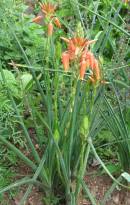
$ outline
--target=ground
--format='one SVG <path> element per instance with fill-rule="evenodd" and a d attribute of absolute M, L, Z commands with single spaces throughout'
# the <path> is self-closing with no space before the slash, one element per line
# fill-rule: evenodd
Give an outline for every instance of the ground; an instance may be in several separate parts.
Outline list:
<path fill-rule="evenodd" d="M 99 204 L 96 205 L 100 205 L 100 201 L 103 199 L 104 195 L 108 189 L 109 189 L 112 184 L 112 181 L 109 176 L 98 174 L 97 176 L 98 171 L 98 167 L 94 168 L 91 168 L 88 170 L 84 179 L 91 192 L 96 199 Z M 112 195 L 109 199 L 105 205 L 130 205 L 130 193 L 128 190 L 122 189 L 118 187 L 112 194 Z M 44 205 L 43 202 L 43 193 L 34 187 L 30 196 L 26 204 L 24 205 Z M 18 194 L 10 199 L 8 198 L 10 198 L 8 194 L 5 194 L 6 203 L 9 205 L 19 205 L 19 202 L 22 197 L 24 194 L 27 188 L 26 187 L 22 187 L 22 188 Z M 84 205 L 91 205 L 91 203 L 89 200 L 85 199 L 79 204 Z M 21 169 L 21 173 L 22 175 L 24 171 L 28 172 L 28 168 L 27 171 L 24 166 L 25 171 Z M 7 205 L 2 203 L 1 203 L 0 205 Z"/>
<path fill-rule="evenodd" d="M 95 174 L 95 168 L 92 170 L 91 168 L 91 173 L 89 170 L 88 175 L 86 175 L 84 179 L 89 188 L 91 192 L 96 198 L 96 199 L 99 204 L 100 205 L 100 202 L 103 198 L 107 190 L 111 187 L 112 183 L 112 181 L 108 175 L 99 175 Z M 128 190 L 122 189 L 120 188 L 122 187 L 117 187 L 112 194 L 108 200 L 105 205 L 130 205 L 130 192 Z M 88 201 L 87 201 L 83 204 L 86 205 L 90 205 L 92 204 Z M 98 171 L 97 169 L 97 171 L 96 174 Z"/>

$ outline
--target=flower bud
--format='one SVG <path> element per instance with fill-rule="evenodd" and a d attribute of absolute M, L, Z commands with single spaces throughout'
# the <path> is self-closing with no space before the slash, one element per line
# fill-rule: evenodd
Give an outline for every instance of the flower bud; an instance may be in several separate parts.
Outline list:
<path fill-rule="evenodd" d="M 82 62 L 81 60 L 80 67 L 80 79 L 83 80 L 85 75 L 86 68 L 89 66 L 87 61 L 83 60 Z"/>
<path fill-rule="evenodd" d="M 58 144 L 60 137 L 60 135 L 58 129 L 55 129 L 54 134 L 54 139 Z"/>
<path fill-rule="evenodd" d="M 52 36 L 53 32 L 53 24 L 50 22 L 48 25 L 48 36 Z"/>
<path fill-rule="evenodd" d="M 94 65 L 94 72 L 95 78 L 97 81 L 100 80 L 100 70 L 99 65 L 97 60 L 95 58 Z"/>
<path fill-rule="evenodd" d="M 54 21 L 55 25 L 59 28 L 61 28 L 61 24 L 58 18 L 56 17 L 55 16 Z"/>
<path fill-rule="evenodd" d="M 89 129 L 89 120 L 87 115 L 85 115 L 82 120 L 82 122 L 80 128 L 80 133 L 83 140 L 87 138 L 87 134 Z"/>
<path fill-rule="evenodd" d="M 43 19 L 43 16 L 38 16 L 36 17 L 31 21 L 38 24 L 40 24 L 42 19 Z"/>
<path fill-rule="evenodd" d="M 62 61 L 64 68 L 65 71 L 67 72 L 69 68 L 69 64 L 70 58 L 69 54 L 66 52 L 65 51 L 62 55 Z"/>
<path fill-rule="evenodd" d="M 91 68 L 93 71 L 95 58 L 93 54 L 94 53 L 89 52 L 86 53 L 86 57 L 88 60 Z"/>

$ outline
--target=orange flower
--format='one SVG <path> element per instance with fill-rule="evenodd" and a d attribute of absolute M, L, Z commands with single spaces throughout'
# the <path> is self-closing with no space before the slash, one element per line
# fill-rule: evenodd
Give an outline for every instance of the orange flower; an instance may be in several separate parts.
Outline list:
<path fill-rule="evenodd" d="M 37 24 L 41 24 L 40 23 L 43 18 L 43 16 L 38 16 L 36 17 L 31 21 L 37 23 Z"/>
<path fill-rule="evenodd" d="M 48 25 L 48 36 L 52 36 L 53 32 L 53 24 L 50 22 Z"/>
<path fill-rule="evenodd" d="M 87 67 L 91 69 L 93 74 L 92 75 L 90 78 L 92 82 L 96 82 L 100 80 L 100 70 L 98 62 L 93 53 L 89 51 L 89 45 L 95 42 L 95 40 L 90 40 L 80 37 L 76 37 L 69 39 L 62 37 L 61 39 L 65 41 L 67 44 L 67 51 L 62 54 L 62 62 L 64 66 L 64 68 L 67 67 L 67 71 L 69 67 L 70 66 L 67 66 L 69 64 L 65 63 L 69 61 L 69 63 L 74 60 L 76 59 L 76 62 L 79 62 L 80 78 L 82 81 L 84 78 Z M 69 59 L 68 61 L 66 60 L 63 61 L 63 56 L 65 55 L 64 59 L 65 58 Z"/>
<path fill-rule="evenodd" d="M 55 16 L 54 21 L 55 25 L 59 28 L 61 28 L 61 24 L 58 18 L 56 17 Z"/>
<path fill-rule="evenodd" d="M 80 79 L 83 80 L 85 75 L 86 70 L 89 66 L 89 62 L 84 60 L 82 62 L 81 60 L 80 67 Z"/>
<path fill-rule="evenodd" d="M 43 13 L 47 16 L 53 17 L 54 14 L 56 9 L 56 5 L 54 5 L 50 3 L 45 3 L 41 4 L 40 2 L 41 9 Z"/>
<path fill-rule="evenodd" d="M 61 28 L 61 25 L 59 20 L 56 16 L 55 14 L 56 10 L 56 5 L 55 5 L 51 3 L 40 3 L 41 11 L 43 15 L 42 17 L 42 15 L 37 17 L 33 19 L 33 22 L 40 24 L 42 19 L 44 18 L 47 21 L 45 21 L 48 28 L 48 35 L 51 36 L 53 32 L 53 24 L 51 23 L 55 22 L 53 23 L 57 26 L 55 27 Z"/>
<path fill-rule="evenodd" d="M 96 80 L 99 81 L 100 79 L 100 70 L 98 61 L 95 59 L 94 63 L 93 72 L 94 75 Z"/>
<path fill-rule="evenodd" d="M 76 37 L 69 39 L 62 37 L 60 38 L 63 40 L 67 43 L 68 47 L 68 51 L 70 55 L 70 59 L 72 60 L 80 56 L 82 52 L 85 48 L 86 46 L 87 48 L 90 44 L 96 42 L 94 41 L 90 41 L 84 38 L 78 37 Z"/>
<path fill-rule="evenodd" d="M 100 71 L 99 64 L 97 60 L 94 56 L 92 52 L 88 51 L 86 53 L 86 60 L 90 61 L 89 62 L 89 65 L 91 69 L 93 72 L 93 78 L 97 81 L 101 80 L 100 79 Z"/>
<path fill-rule="evenodd" d="M 68 53 L 69 52 L 63 52 L 62 55 L 62 61 L 64 68 L 65 71 L 67 72 L 69 68 L 70 57 Z"/>

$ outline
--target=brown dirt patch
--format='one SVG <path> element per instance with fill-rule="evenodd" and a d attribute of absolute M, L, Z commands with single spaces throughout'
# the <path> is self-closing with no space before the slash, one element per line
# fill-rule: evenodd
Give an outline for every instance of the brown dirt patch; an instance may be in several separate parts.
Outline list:
<path fill-rule="evenodd" d="M 84 179 L 91 192 L 95 198 L 98 204 L 96 205 L 100 205 L 101 201 L 102 201 L 107 190 L 111 187 L 112 183 L 112 181 L 109 176 L 105 175 L 98 175 L 98 177 L 95 173 L 95 169 L 94 172 L 88 173 L 88 175 L 86 175 Z M 130 205 L 130 191 L 129 191 L 125 189 L 120 188 L 122 187 L 117 187 L 111 195 L 105 205 Z M 91 205 L 90 201 L 89 200 L 85 200 L 83 204 L 84 205 Z"/>
<path fill-rule="evenodd" d="M 27 205 L 43 205 L 43 194 L 42 192 L 38 192 L 40 191 L 34 187 L 32 190 L 32 191 L 26 203 L 24 204 Z M 26 190 L 25 188 L 19 192 L 15 197 L 11 197 L 11 200 L 9 194 L 5 194 L 3 202 L 0 203 L 0 205 L 19 205 L 19 203 L 22 198 L 23 197 Z"/>

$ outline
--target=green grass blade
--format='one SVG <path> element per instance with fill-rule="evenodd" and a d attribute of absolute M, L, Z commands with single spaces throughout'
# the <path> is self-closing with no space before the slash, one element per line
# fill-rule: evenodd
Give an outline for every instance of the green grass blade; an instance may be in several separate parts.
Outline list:
<path fill-rule="evenodd" d="M 32 179 L 34 181 L 36 181 L 39 176 L 41 172 L 42 170 L 43 172 L 43 168 L 46 158 L 47 148 L 45 152 L 45 153 L 42 158 L 40 163 Z M 33 184 L 30 184 L 26 192 L 22 198 L 19 203 L 19 205 L 24 205 L 27 199 L 28 198 L 33 187 Z M 42 185 L 44 189 L 45 188 L 47 191 L 48 189 L 48 187 L 44 186 L 44 184 Z"/>
<path fill-rule="evenodd" d="M 93 195 L 90 191 L 88 187 L 82 179 L 81 181 L 82 187 L 85 194 L 86 198 L 89 198 L 90 202 L 91 200 L 92 205 L 97 205 L 98 204 L 95 199 Z"/>
<path fill-rule="evenodd" d="M 30 167 L 34 170 L 36 170 L 36 166 L 33 161 L 32 161 L 28 158 L 17 148 L 7 140 L 4 138 L 4 137 L 0 136 L 0 141 L 11 150 L 21 159 Z"/>
<path fill-rule="evenodd" d="M 130 33 L 129 33 L 125 30 L 113 22 L 109 20 L 103 16 L 97 13 L 90 9 L 86 6 L 83 6 L 83 5 L 79 3 L 79 6 L 87 10 L 91 13 L 97 16 L 106 22 L 109 23 L 119 30 L 123 33 L 129 37 L 130 37 Z"/>
<path fill-rule="evenodd" d="M 89 137 L 88 142 L 92 150 L 94 155 L 95 155 L 95 157 L 101 165 L 105 171 L 110 177 L 114 182 L 123 187 L 126 188 L 130 189 L 130 186 L 127 186 L 121 183 L 114 177 L 113 176 L 107 168 L 103 161 L 102 161 L 96 151 L 94 146 L 93 145 L 91 137 L 90 139 Z"/>
<path fill-rule="evenodd" d="M 108 197 L 111 197 L 111 195 L 116 188 L 117 187 L 117 183 L 115 182 L 114 182 L 107 192 L 106 192 L 104 197 L 102 201 L 101 200 L 101 205 L 106 205 L 106 201 L 110 198 Z M 118 182 L 121 182 L 122 180 L 122 176 L 119 176 L 117 179 Z"/>
<path fill-rule="evenodd" d="M 0 194 L 2 194 L 6 192 L 11 190 L 12 189 L 16 188 L 23 185 L 30 184 L 35 184 L 41 187 L 42 184 L 38 181 L 37 180 L 31 179 L 27 177 L 26 177 L 22 179 L 17 181 L 14 183 L 4 188 L 0 189 Z"/>

